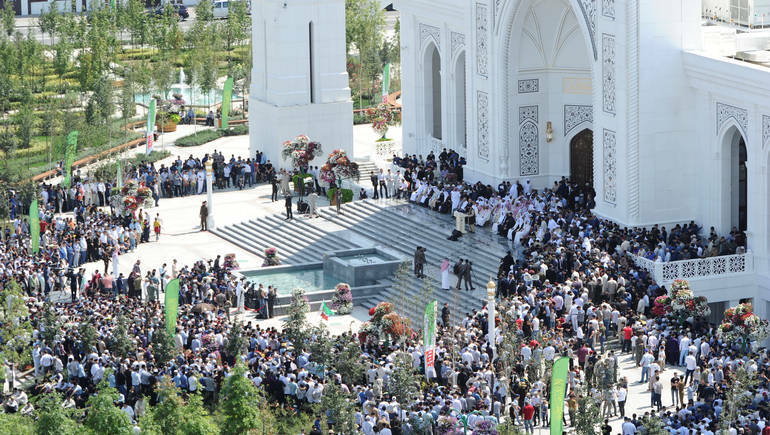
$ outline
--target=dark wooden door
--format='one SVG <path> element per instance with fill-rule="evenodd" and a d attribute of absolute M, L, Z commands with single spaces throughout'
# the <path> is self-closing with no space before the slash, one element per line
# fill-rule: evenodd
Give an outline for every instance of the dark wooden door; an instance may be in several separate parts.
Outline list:
<path fill-rule="evenodd" d="M 593 187 L 593 132 L 589 129 L 585 129 L 579 133 L 571 140 L 570 147 L 570 179 L 582 186 L 586 183 Z"/>

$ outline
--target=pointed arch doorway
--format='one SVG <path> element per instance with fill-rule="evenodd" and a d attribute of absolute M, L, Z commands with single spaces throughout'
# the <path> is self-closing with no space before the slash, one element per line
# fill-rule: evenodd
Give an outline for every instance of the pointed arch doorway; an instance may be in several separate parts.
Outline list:
<path fill-rule="evenodd" d="M 587 184 L 593 187 L 593 131 L 590 129 L 584 129 L 572 138 L 570 142 L 570 179 L 582 187 Z"/>

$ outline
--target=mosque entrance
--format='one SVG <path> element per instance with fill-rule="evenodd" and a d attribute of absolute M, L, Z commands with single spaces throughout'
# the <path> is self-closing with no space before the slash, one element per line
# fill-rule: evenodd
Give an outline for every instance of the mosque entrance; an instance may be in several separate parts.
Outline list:
<path fill-rule="evenodd" d="M 591 129 L 584 129 L 572 138 L 570 145 L 570 179 L 582 186 L 586 184 L 593 186 L 593 133 Z"/>

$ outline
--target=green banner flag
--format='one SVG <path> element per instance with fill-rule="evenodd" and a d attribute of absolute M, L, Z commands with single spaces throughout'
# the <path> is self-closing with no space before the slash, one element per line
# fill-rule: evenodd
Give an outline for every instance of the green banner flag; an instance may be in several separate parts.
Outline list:
<path fill-rule="evenodd" d="M 64 179 L 62 184 L 65 188 L 69 188 L 71 185 L 71 176 L 72 166 L 74 163 L 77 152 L 77 147 L 78 131 L 75 130 L 69 133 L 66 139 L 65 150 L 65 168 Z"/>
<path fill-rule="evenodd" d="M 554 363 L 552 370 L 550 404 L 550 435 L 563 435 L 563 422 L 564 402 L 567 378 L 569 367 L 569 357 L 560 357 Z"/>
<path fill-rule="evenodd" d="M 435 349 L 437 302 L 434 300 L 426 305 L 424 316 L 423 335 L 425 370 L 426 377 L 430 378 L 429 372 L 429 368 L 433 368 L 435 371 Z"/>
<path fill-rule="evenodd" d="M 147 121 L 146 144 L 146 155 L 150 154 L 153 148 L 154 136 L 153 132 L 156 114 L 156 102 L 154 98 L 150 102 L 148 109 Z"/>
<path fill-rule="evenodd" d="M 384 68 L 383 72 L 382 91 L 382 96 L 383 102 L 387 102 L 387 98 L 389 94 L 390 80 L 390 63 L 387 63 Z"/>
<path fill-rule="evenodd" d="M 229 114 L 231 106 L 233 83 L 233 78 L 229 77 L 226 81 L 224 85 L 223 94 L 221 122 L 221 129 L 228 129 L 229 125 Z"/>
<path fill-rule="evenodd" d="M 175 333 L 175 329 L 177 324 L 178 304 L 180 283 L 178 278 L 170 281 L 166 284 L 165 291 L 165 319 L 167 331 L 173 336 Z"/>
<path fill-rule="evenodd" d="M 39 251 L 39 244 L 40 238 L 39 233 L 40 229 L 39 218 L 39 212 L 38 201 L 37 199 L 33 199 L 30 205 L 29 216 L 30 233 L 31 241 L 31 246 L 33 255 L 36 255 Z"/>

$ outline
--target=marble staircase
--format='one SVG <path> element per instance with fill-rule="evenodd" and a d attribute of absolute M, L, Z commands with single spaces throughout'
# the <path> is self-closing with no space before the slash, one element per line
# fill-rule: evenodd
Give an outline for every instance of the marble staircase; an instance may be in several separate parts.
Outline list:
<path fill-rule="evenodd" d="M 500 258 L 505 255 L 504 248 L 494 236 L 487 232 L 465 235 L 458 241 L 454 242 L 447 239 L 453 228 L 453 223 L 425 209 L 413 205 L 385 201 L 365 200 L 344 204 L 341 216 L 331 208 L 321 210 L 321 216 L 338 225 L 372 239 L 380 246 L 391 249 L 411 259 L 417 245 L 427 247 L 425 273 L 433 287 L 433 296 L 441 305 L 448 302 L 454 323 L 460 321 L 467 311 L 481 308 L 486 297 L 486 285 L 491 275 L 496 276 Z M 423 293 L 424 282 L 410 273 L 406 280 L 405 288 L 401 289 L 391 280 L 388 287 L 377 295 L 355 303 L 369 308 L 383 301 L 391 301 L 398 311 L 402 311 L 417 323 L 421 322 L 426 299 Z M 454 264 L 458 258 L 468 258 L 472 261 L 474 270 L 472 278 L 474 291 L 440 290 L 439 266 L 445 256 Z M 451 274 L 451 286 L 456 285 L 456 277 Z"/>
<path fill-rule="evenodd" d="M 279 257 L 283 264 L 295 264 L 322 261 L 323 253 L 331 250 L 352 249 L 360 246 L 308 223 L 305 219 L 294 219 L 287 222 L 282 214 L 275 214 L 224 227 L 217 227 L 212 233 L 244 249 L 260 258 L 264 258 L 264 250 L 270 247 L 277 248 Z"/>

